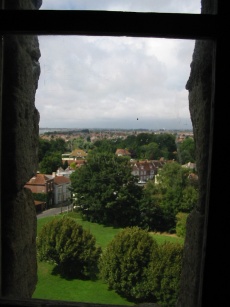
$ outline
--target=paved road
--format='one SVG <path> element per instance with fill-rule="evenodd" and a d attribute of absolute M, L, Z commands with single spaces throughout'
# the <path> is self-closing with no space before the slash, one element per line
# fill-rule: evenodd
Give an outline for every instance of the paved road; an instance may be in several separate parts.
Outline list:
<path fill-rule="evenodd" d="M 66 212 L 71 209 L 71 206 L 69 206 L 65 205 L 65 206 L 54 208 L 49 209 L 45 210 L 42 212 L 37 214 L 37 219 L 38 219 L 49 216 L 54 216 L 60 214 L 62 212 Z"/>

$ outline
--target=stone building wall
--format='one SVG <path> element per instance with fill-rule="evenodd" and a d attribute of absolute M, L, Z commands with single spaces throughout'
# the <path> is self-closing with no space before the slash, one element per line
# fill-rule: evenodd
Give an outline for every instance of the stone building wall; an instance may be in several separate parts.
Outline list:
<path fill-rule="evenodd" d="M 37 280 L 37 272 L 36 249 L 35 243 L 36 237 L 36 215 L 33 197 L 31 192 L 27 189 L 23 188 L 26 182 L 36 173 L 38 160 L 37 160 L 39 128 L 39 114 L 35 106 L 35 97 L 40 71 L 39 61 L 40 53 L 38 39 L 36 36 L 17 35 L 4 36 L 3 99 L 2 113 L 4 114 L 2 119 L 2 222 L 2 295 L 17 297 L 31 297 L 32 293 L 34 292 Z M 39 1 L 8 1 L 5 1 L 5 9 L 35 9 L 39 7 Z"/>
<path fill-rule="evenodd" d="M 204 252 L 203 246 L 206 239 L 205 228 L 206 226 L 205 221 L 207 213 L 206 203 L 207 199 L 208 180 L 209 168 L 210 142 L 212 91 L 212 82 L 213 74 L 212 70 L 214 45 L 213 41 L 197 40 L 195 44 L 191 66 L 190 76 L 187 82 L 186 87 L 189 93 L 189 107 L 193 129 L 196 152 L 196 163 L 199 182 L 199 197 L 197 205 L 189 216 L 187 222 L 187 227 L 184 251 L 184 257 L 181 281 L 181 291 L 177 307 L 190 307 L 199 306 L 198 302 L 202 294 L 202 277 L 203 265 L 202 261 Z M 201 0 L 202 9 L 201 14 L 215 14 L 218 1 L 205 0 Z"/>

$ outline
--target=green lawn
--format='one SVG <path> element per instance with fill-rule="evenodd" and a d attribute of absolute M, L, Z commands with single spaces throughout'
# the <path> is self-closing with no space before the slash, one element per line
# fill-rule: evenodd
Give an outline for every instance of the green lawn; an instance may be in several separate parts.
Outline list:
<path fill-rule="evenodd" d="M 127 305 L 134 305 L 134 304 L 121 297 L 113 291 L 109 290 L 108 289 L 107 285 L 100 280 L 95 281 L 69 280 L 64 279 L 57 275 L 52 275 L 52 270 L 54 266 L 51 264 L 43 262 L 38 262 L 38 281 L 36 289 L 33 295 L 33 298 L 60 300 L 104 304 Z M 117 233 L 123 229 L 119 228 L 107 227 L 95 223 L 91 223 L 86 221 L 82 221 L 79 215 L 75 213 L 69 213 L 69 215 L 76 219 L 78 223 L 82 225 L 84 229 L 89 229 L 92 234 L 96 237 L 97 244 L 101 246 L 103 250 L 108 243 L 112 240 Z M 150 233 L 160 245 L 166 241 L 183 243 L 183 239 L 164 234 Z M 48 217 L 42 218 L 37 221 L 37 232 L 39 233 L 43 225 L 55 218 L 61 218 L 63 215 L 58 215 L 54 217 Z"/>
<path fill-rule="evenodd" d="M 133 305 L 133 304 L 122 298 L 117 294 L 113 291 L 109 291 L 106 284 L 99 280 L 95 281 L 86 281 L 74 279 L 75 280 L 66 280 L 58 276 L 52 275 L 53 265 L 43 262 L 38 262 L 38 282 L 33 298 L 70 301 L 90 303 L 110 304 L 121 305 Z"/>

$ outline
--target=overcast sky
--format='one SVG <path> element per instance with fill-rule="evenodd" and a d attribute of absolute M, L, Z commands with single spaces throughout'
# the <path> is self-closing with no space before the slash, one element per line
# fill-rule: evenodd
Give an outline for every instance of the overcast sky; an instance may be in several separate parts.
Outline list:
<path fill-rule="evenodd" d="M 35 103 L 40 115 L 40 128 L 119 128 L 136 129 L 140 128 L 153 129 L 192 129 L 188 104 L 188 92 L 185 88 L 190 72 L 190 66 L 195 42 L 191 40 L 144 38 L 72 36 L 39 36 L 41 55 L 40 61 L 41 73 L 35 99 Z M 143 12 L 147 11 L 189 13 L 200 14 L 200 0 L 94 0 L 44 0 L 41 9 L 111 10 Z"/>

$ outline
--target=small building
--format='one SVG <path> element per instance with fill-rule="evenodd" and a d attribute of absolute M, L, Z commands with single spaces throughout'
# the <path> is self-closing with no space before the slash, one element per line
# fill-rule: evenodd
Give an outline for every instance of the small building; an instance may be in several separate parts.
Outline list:
<path fill-rule="evenodd" d="M 30 189 L 31 191 L 34 195 L 34 199 L 38 201 L 41 201 L 46 202 L 47 206 L 49 207 L 53 205 L 53 200 L 54 182 L 54 178 L 51 176 L 44 174 L 37 173 L 37 174 L 30 179 L 25 185 L 24 187 Z M 37 193 L 37 198 L 36 196 Z"/>
<path fill-rule="evenodd" d="M 124 149 L 117 149 L 115 153 L 117 156 L 131 156 L 131 154 L 128 150 Z"/>
<path fill-rule="evenodd" d="M 158 172 L 158 168 L 162 168 L 165 163 L 165 161 L 159 160 L 130 160 L 130 161 L 132 168 L 132 172 L 131 172 L 133 176 L 137 176 L 140 183 L 144 183 L 148 181 L 149 180 L 154 179 L 154 178 Z"/>
<path fill-rule="evenodd" d="M 71 196 L 71 190 L 70 192 L 71 183 L 70 179 L 68 177 L 64 176 L 55 176 L 54 179 L 54 205 L 58 205 L 62 203 L 65 203 L 70 200 Z"/>
<path fill-rule="evenodd" d="M 70 153 L 68 153 L 62 154 L 62 162 L 64 163 L 66 160 L 68 163 L 69 164 L 74 161 L 79 160 L 85 160 L 87 156 L 87 154 L 84 150 L 80 149 L 76 149 L 74 150 Z"/>
<path fill-rule="evenodd" d="M 73 169 L 69 166 L 65 169 L 64 169 L 61 167 L 59 167 L 56 173 L 57 176 L 64 176 L 69 178 L 70 176 L 74 171 L 74 169 Z"/>

